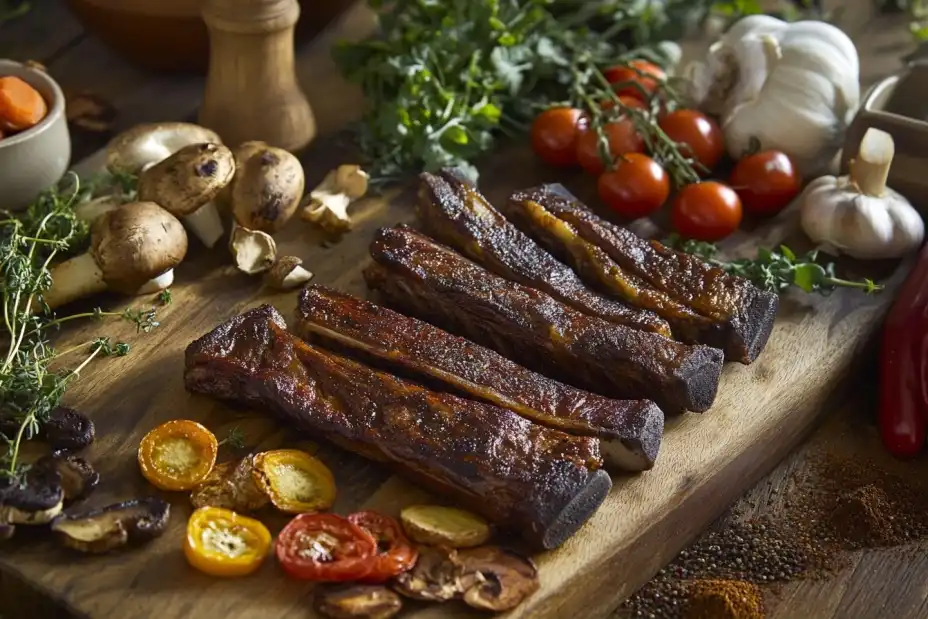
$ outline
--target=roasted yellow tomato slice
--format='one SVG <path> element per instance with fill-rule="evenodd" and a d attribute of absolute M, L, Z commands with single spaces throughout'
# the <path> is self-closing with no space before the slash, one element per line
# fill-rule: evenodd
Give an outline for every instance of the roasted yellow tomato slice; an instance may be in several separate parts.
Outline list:
<path fill-rule="evenodd" d="M 153 429 L 142 439 L 138 452 L 139 466 L 144 477 L 157 488 L 167 491 L 183 491 L 190 490 L 205 480 L 215 465 L 218 452 L 218 442 L 213 433 L 199 423 L 188 420 L 173 420 Z"/>
<path fill-rule="evenodd" d="M 267 494 L 274 506 L 285 513 L 296 514 L 326 510 L 333 505 L 336 493 L 334 478 L 330 470 L 320 461 L 306 452 L 290 449 L 282 449 L 257 454 L 254 459 L 254 479 L 258 486 Z"/>
<path fill-rule="evenodd" d="M 191 566 L 209 575 L 225 577 L 243 576 L 254 572 L 262 563 L 270 550 L 272 537 L 268 529 L 260 521 L 240 515 L 223 508 L 205 507 L 194 511 L 188 522 L 184 550 L 185 557 Z"/>

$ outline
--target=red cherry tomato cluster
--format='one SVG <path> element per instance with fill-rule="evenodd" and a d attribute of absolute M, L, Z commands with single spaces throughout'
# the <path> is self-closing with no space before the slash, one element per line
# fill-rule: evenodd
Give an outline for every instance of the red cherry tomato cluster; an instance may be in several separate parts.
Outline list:
<path fill-rule="evenodd" d="M 712 242 L 725 238 L 739 227 L 744 212 L 758 216 L 771 216 L 782 210 L 801 191 L 801 178 L 789 157 L 779 151 L 766 151 L 746 156 L 737 162 L 727 181 L 710 180 L 725 156 L 724 136 L 716 121 L 702 112 L 692 109 L 679 109 L 659 114 L 657 126 L 694 165 L 697 172 L 706 180 L 679 187 L 672 199 L 670 178 L 661 163 L 648 155 L 646 143 L 631 118 L 620 117 L 602 127 L 613 169 L 606 169 L 600 152 L 599 135 L 590 127 L 587 115 L 578 108 L 556 107 L 540 113 L 531 126 L 531 142 L 534 152 L 546 163 L 559 167 L 580 167 L 597 179 L 598 194 L 604 203 L 622 217 L 632 219 L 652 215 L 671 199 L 670 220 L 676 232 L 687 238 Z M 605 70 L 603 74 L 613 86 L 620 102 L 627 108 L 647 109 L 652 98 L 660 95 L 660 88 L 666 76 L 661 68 L 650 62 L 639 60 Z M 615 101 L 611 99 L 601 104 L 604 109 L 615 106 Z"/>

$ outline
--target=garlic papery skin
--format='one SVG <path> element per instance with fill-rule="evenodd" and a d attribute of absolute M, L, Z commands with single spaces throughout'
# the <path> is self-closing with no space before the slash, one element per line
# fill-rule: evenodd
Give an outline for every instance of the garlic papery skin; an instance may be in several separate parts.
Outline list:
<path fill-rule="evenodd" d="M 690 93 L 704 111 L 718 115 L 730 155 L 737 160 L 753 147 L 784 151 L 795 163 L 804 177 L 815 177 L 823 172 L 841 145 L 843 135 L 859 104 L 859 59 L 853 43 L 841 30 L 825 22 L 807 21 L 789 24 L 770 17 L 753 16 L 740 20 L 711 48 L 704 64 L 689 67 L 685 73 L 691 82 Z"/>
<path fill-rule="evenodd" d="M 810 183 L 800 197 L 800 220 L 803 231 L 826 252 L 843 254 L 862 259 L 883 259 L 900 258 L 918 248 L 924 239 L 924 224 L 920 215 L 903 196 L 885 185 L 893 154 L 893 142 L 889 134 L 871 127 L 864 136 L 857 159 L 852 162 L 850 174 L 842 177 L 824 176 Z"/>

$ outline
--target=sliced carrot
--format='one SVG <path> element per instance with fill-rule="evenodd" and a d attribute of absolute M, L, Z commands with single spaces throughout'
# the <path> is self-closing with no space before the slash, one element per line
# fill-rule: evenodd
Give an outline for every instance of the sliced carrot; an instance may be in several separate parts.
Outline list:
<path fill-rule="evenodd" d="M 6 129 L 13 132 L 26 130 L 38 124 L 47 114 L 47 105 L 41 94 L 26 82 L 16 76 L 0 77 L 0 124 Z"/>

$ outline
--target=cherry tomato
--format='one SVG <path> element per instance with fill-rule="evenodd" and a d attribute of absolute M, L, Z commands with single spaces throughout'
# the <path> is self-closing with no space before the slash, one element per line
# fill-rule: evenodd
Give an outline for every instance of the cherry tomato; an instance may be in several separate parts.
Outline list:
<path fill-rule="evenodd" d="M 625 65 L 619 65 L 608 68 L 603 73 L 604 77 L 612 84 L 620 84 L 624 82 L 635 82 L 642 88 L 629 84 L 619 87 L 616 92 L 621 95 L 625 95 L 644 100 L 660 86 L 659 82 L 666 78 L 666 73 L 657 65 L 645 60 L 634 60 Z"/>
<path fill-rule="evenodd" d="M 681 153 L 693 158 L 706 169 L 697 171 L 701 173 L 711 172 L 721 159 L 724 153 L 724 139 L 721 130 L 716 122 L 706 115 L 698 111 L 689 109 L 679 109 L 664 115 L 658 122 L 660 128 L 666 133 L 669 138 L 682 145 Z"/>
<path fill-rule="evenodd" d="M 371 560 L 377 553 L 377 541 L 366 531 L 342 516 L 331 514 L 302 514 L 297 516 L 286 525 L 279 535 L 275 549 L 278 560 L 284 570 L 293 578 L 304 580 L 335 582 L 359 580 L 369 575 L 374 566 Z"/>
<path fill-rule="evenodd" d="M 787 155 L 778 151 L 766 151 L 746 156 L 737 163 L 731 175 L 729 184 L 738 194 L 746 211 L 758 215 L 772 215 L 782 210 L 799 194 L 802 184 L 801 178 L 793 163 Z"/>
<path fill-rule="evenodd" d="M 271 534 L 261 522 L 238 514 L 230 510 L 216 507 L 204 507 L 194 511 L 188 522 L 186 539 L 183 547 L 185 556 L 191 565 L 204 573 L 215 576 L 244 576 L 257 570 L 265 559 L 270 549 L 272 538 Z"/>
<path fill-rule="evenodd" d="M 218 452 L 218 441 L 212 432 L 199 423 L 189 420 L 172 420 L 153 429 L 144 436 L 138 448 L 138 462 L 143 476 L 153 485 L 162 490 L 169 491 L 180 491 L 191 490 L 205 480 L 215 465 Z"/>
<path fill-rule="evenodd" d="M 673 202 L 671 217 L 673 228 L 684 237 L 701 241 L 714 242 L 727 236 L 737 229 L 742 219 L 742 209 L 740 199 L 732 188 L 712 180 L 688 185 L 679 191 Z"/>
<path fill-rule="evenodd" d="M 646 216 L 660 208 L 666 201 L 670 191 L 670 182 L 666 171 L 656 162 L 648 156 L 637 153 L 629 153 L 617 160 L 615 169 L 601 174 L 598 180 L 598 193 L 603 202 L 616 212 L 624 217 L 632 219 Z"/>
<path fill-rule="evenodd" d="M 623 154 L 644 152 L 645 146 L 644 140 L 637 132 L 635 127 L 631 120 L 624 119 L 608 123 L 602 127 L 608 141 L 611 159 Z M 576 155 L 578 163 L 588 172 L 593 175 L 599 175 L 606 169 L 599 152 L 598 143 L 598 136 L 594 130 L 590 129 L 581 134 L 577 142 L 577 148 Z"/>
<path fill-rule="evenodd" d="M 538 115 L 533 122 L 530 134 L 531 144 L 535 153 L 548 164 L 560 167 L 572 167 L 577 165 L 576 152 L 576 144 L 581 133 L 585 130 L 587 121 L 581 110 L 573 108 L 558 107 L 546 110 Z"/>
<path fill-rule="evenodd" d="M 627 95 L 619 95 L 618 98 L 620 103 L 627 107 L 639 109 L 643 110 L 646 109 L 646 105 L 638 98 Z M 606 110 L 613 108 L 616 104 L 615 99 L 607 99 L 600 104 L 601 109 Z"/>
<path fill-rule="evenodd" d="M 381 583 L 411 569 L 415 564 L 418 558 L 418 552 L 408 539 L 397 521 L 388 516 L 371 511 L 364 511 L 349 515 L 347 519 L 367 532 L 377 541 L 378 553 L 371 559 L 373 566 L 370 572 L 363 580 L 368 583 Z"/>

